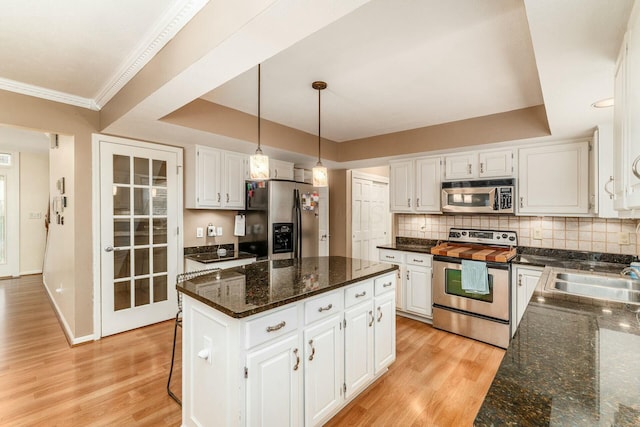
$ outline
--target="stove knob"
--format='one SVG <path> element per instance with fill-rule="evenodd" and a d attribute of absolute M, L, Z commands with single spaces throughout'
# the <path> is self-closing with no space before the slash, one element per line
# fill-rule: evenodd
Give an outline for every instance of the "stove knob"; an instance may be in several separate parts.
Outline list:
<path fill-rule="evenodd" d="M 502 234 L 502 238 L 506 238 L 505 239 L 508 237 L 507 234 Z"/>
<path fill-rule="evenodd" d="M 464 230 L 462 233 L 463 236 L 466 236 L 467 234 L 466 230 L 465 232 Z"/>
<path fill-rule="evenodd" d="M 514 236 L 510 236 L 512 237 L 509 237 L 510 242 L 511 241 L 515 241 L 515 237 Z"/>
<path fill-rule="evenodd" d="M 456 232 L 455 235 L 455 237 L 460 238 L 461 236 L 462 235 L 458 232 Z"/>
<path fill-rule="evenodd" d="M 495 237 L 497 241 L 498 240 L 500 239 L 500 236 L 499 235 Z"/>

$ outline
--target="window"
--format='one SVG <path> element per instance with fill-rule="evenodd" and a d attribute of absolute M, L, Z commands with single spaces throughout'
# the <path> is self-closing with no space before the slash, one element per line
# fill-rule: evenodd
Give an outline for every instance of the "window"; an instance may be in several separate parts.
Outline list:
<path fill-rule="evenodd" d="M 0 166 L 11 166 L 12 162 L 12 158 L 11 154 L 7 153 L 0 153 Z"/>

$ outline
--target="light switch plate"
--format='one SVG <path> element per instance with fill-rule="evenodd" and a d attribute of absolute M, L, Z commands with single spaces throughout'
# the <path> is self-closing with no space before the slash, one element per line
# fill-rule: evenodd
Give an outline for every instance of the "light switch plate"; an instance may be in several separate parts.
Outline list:
<path fill-rule="evenodd" d="M 204 236 L 204 231 L 203 227 L 197 227 L 196 230 L 196 237 L 199 238 L 203 238 Z"/>
<path fill-rule="evenodd" d="M 223 230 L 222 232 L 222 227 L 217 227 L 216 234 L 218 236 L 222 236 Z"/>

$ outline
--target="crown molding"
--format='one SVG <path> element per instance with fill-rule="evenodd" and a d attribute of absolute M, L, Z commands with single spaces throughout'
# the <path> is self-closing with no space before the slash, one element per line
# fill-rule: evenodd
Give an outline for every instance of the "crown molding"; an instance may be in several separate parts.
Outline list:
<path fill-rule="evenodd" d="M 99 107 L 93 99 L 85 98 L 45 88 L 38 86 L 3 78 L 0 78 L 0 89 L 13 92 L 67 104 L 89 109 L 94 110 L 99 110 Z"/>
<path fill-rule="evenodd" d="M 137 74 L 205 5 L 210 1 L 208 0 L 181 0 L 168 10 L 147 34 L 139 45 L 126 59 L 95 97 L 95 103 L 100 109 Z"/>

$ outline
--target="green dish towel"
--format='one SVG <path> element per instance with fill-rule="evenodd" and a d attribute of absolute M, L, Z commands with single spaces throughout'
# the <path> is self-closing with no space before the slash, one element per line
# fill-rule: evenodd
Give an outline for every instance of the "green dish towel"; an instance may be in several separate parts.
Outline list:
<path fill-rule="evenodd" d="M 469 293 L 473 293 L 482 295 L 486 295 L 490 293 L 488 281 L 488 276 L 487 267 L 485 262 L 466 260 L 462 260 L 461 267 L 462 267 L 461 276 L 462 289 Z"/>

